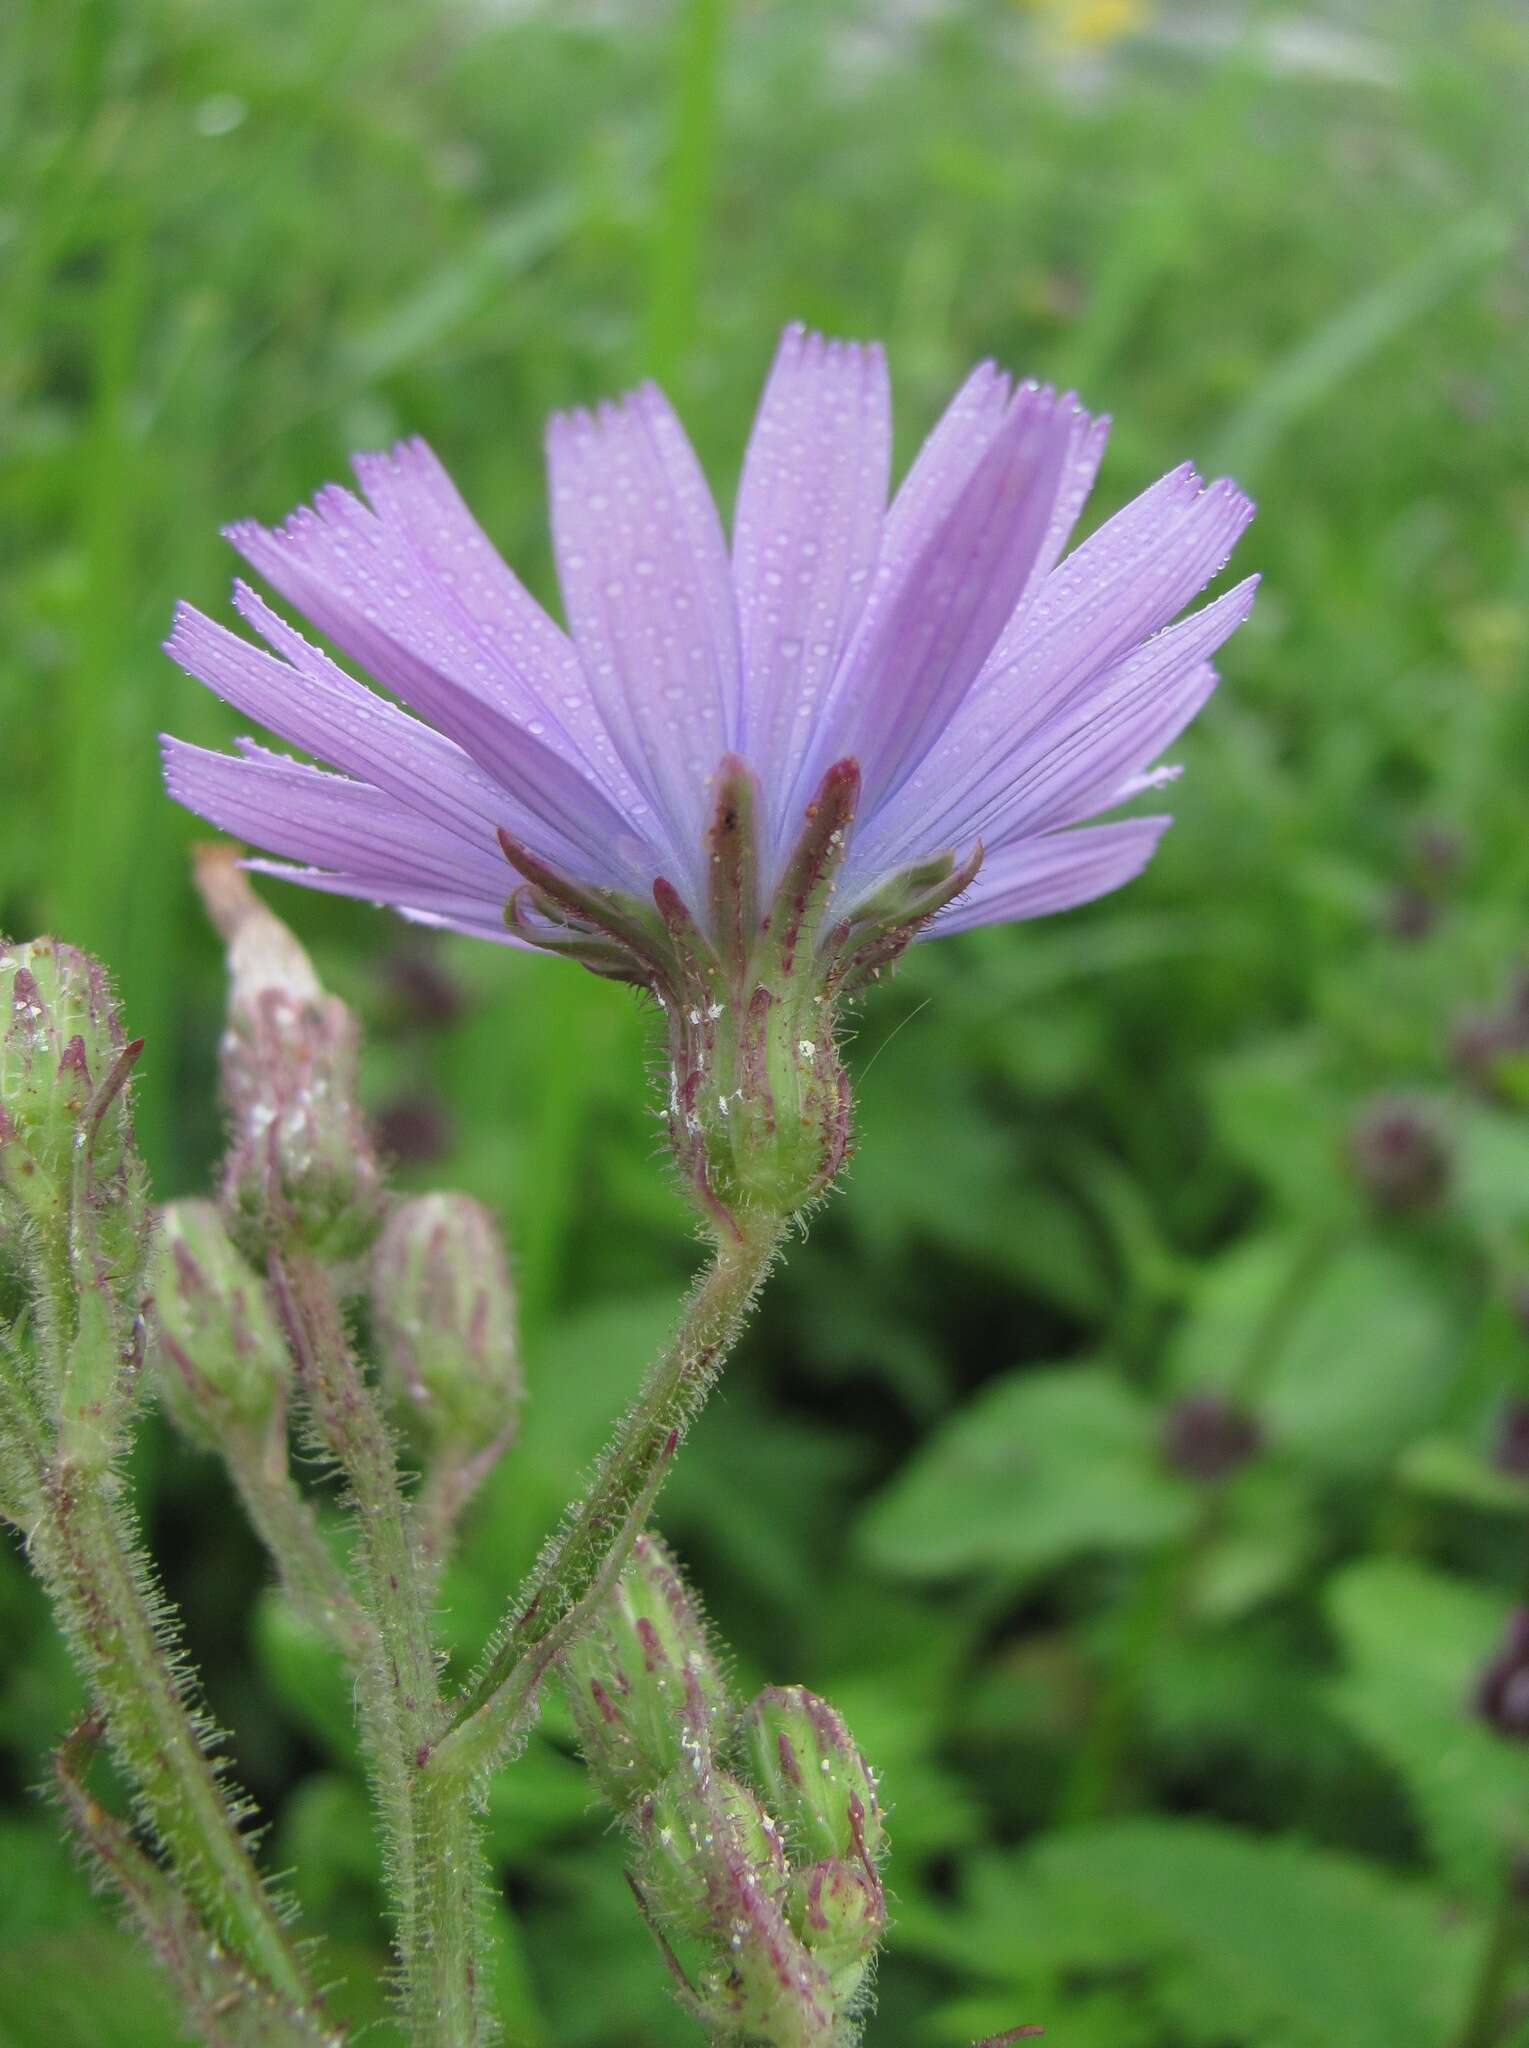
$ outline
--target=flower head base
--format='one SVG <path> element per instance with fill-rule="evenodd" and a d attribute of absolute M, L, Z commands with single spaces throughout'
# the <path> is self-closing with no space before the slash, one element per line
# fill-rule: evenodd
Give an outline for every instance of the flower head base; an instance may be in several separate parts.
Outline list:
<path fill-rule="evenodd" d="M 597 972 L 647 988 L 667 1018 L 669 1064 L 666 1118 L 673 1153 L 719 1225 L 735 1229 L 738 1210 L 756 1208 L 778 1215 L 797 1211 L 830 1184 L 847 1154 L 850 1092 L 835 1044 L 839 1000 L 882 974 L 932 916 L 968 885 L 981 861 L 980 845 L 962 862 L 945 853 L 888 878 L 876 893 L 846 913 L 834 891 L 851 839 L 862 778 L 852 759 L 832 764 L 805 810 L 801 832 L 770 895 L 766 896 L 759 835 L 760 786 L 745 762 L 730 756 L 719 767 L 706 843 L 707 893 L 700 919 L 668 880 L 660 876 L 648 905 L 616 891 L 577 891 L 503 834 L 505 856 L 525 879 L 506 909 L 509 928 L 529 942 L 569 954 Z"/>
<path fill-rule="evenodd" d="M 714 1217 L 799 1205 L 832 1178 L 848 1138 L 832 1003 L 888 966 L 912 938 L 1055 912 L 1121 886 L 1145 866 L 1168 820 L 1160 815 L 1084 823 L 1173 778 L 1157 761 L 1215 687 L 1211 658 L 1251 606 L 1252 578 L 1179 624 L 1170 623 L 1221 568 L 1252 509 L 1235 487 L 1173 470 L 1068 555 L 1065 547 L 1103 453 L 1104 427 L 1058 394 L 980 366 L 957 394 L 889 505 L 890 400 L 881 350 L 789 330 L 781 341 L 746 455 L 730 547 L 680 424 L 656 388 L 555 419 L 548 435 L 554 541 L 569 632 L 565 635 L 499 559 L 422 442 L 356 460 L 367 502 L 332 487 L 275 532 L 244 523 L 230 535 L 262 577 L 401 701 L 390 702 L 350 677 L 242 585 L 235 601 L 268 653 L 183 607 L 168 645 L 173 657 L 241 711 L 341 772 L 327 773 L 243 740 L 239 760 L 165 740 L 167 783 L 181 802 L 282 859 L 255 863 L 309 886 L 387 904 L 416 920 L 555 952 L 651 990 L 670 1014 L 675 1148 Z"/>

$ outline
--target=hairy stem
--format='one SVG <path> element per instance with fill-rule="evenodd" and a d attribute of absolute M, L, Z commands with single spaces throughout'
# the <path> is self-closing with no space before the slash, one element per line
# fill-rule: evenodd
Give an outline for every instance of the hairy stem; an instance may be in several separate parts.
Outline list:
<path fill-rule="evenodd" d="M 641 1505 L 644 1518 L 673 1453 L 722 1369 L 774 1258 L 787 1225 L 783 1219 L 744 1212 L 736 1234 L 718 1237 L 713 1264 L 691 1292 L 671 1345 L 651 1368 L 635 1402 L 597 1465 L 590 1487 L 543 1552 L 509 1617 L 455 1707 L 449 1730 L 430 1761 L 432 1770 L 468 1777 L 490 1768 L 520 1731 L 541 1674 L 570 1637 L 569 1618 L 581 1615 L 592 1589 L 609 1577 L 613 1560 L 618 1571 L 642 1526 L 633 1513 Z"/>
<path fill-rule="evenodd" d="M 358 1678 L 378 1665 L 379 1651 L 375 1627 L 323 1537 L 312 1504 L 301 1494 L 289 1467 L 284 1431 L 279 1425 L 261 1432 L 245 1431 L 222 1447 L 226 1466 L 249 1519 L 276 1568 L 282 1589 L 295 1609 L 331 1641 Z"/>
<path fill-rule="evenodd" d="M 44 1512 L 32 1535 L 31 1558 L 58 1610 L 104 1722 L 107 1740 L 147 1819 L 199 1914 L 223 1942 L 286 2001 L 303 2008 L 312 2001 L 278 1909 L 260 1878 L 239 1828 L 239 1809 L 205 1753 L 210 1730 L 188 1702 L 185 1665 L 172 1634 L 171 1615 L 151 1575 L 113 1477 L 94 1472 L 85 1477 L 63 1456 L 40 1477 Z"/>
<path fill-rule="evenodd" d="M 266 1981 L 255 1978 L 212 1935 L 173 1881 L 137 1844 L 128 1828 L 94 1801 L 84 1773 L 104 1734 L 104 1723 L 94 1714 L 81 1723 L 54 1755 L 55 1793 L 94 1881 L 116 1893 L 146 1945 L 168 1972 L 178 1991 L 189 2032 L 207 2048 L 337 2048 L 344 2038 L 311 2007 L 279 1999 Z"/>
<path fill-rule="evenodd" d="M 471 2048 L 485 2038 L 482 1996 L 486 1874 L 467 1801 L 443 1802 L 425 1796 L 421 1772 L 440 1724 L 438 1662 L 429 1625 L 428 1576 L 402 1486 L 393 1437 L 353 1355 L 333 1287 L 319 1263 L 299 1253 L 283 1258 L 273 1253 L 269 1269 L 273 1292 L 290 1340 L 302 1391 L 319 1441 L 343 1471 L 356 1513 L 376 1649 L 363 1668 L 357 1691 L 387 1844 L 404 2010 L 412 2048 Z"/>

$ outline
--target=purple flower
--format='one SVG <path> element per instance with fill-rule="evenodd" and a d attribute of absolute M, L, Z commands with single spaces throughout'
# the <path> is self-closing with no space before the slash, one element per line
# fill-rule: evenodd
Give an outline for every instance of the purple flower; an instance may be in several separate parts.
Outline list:
<path fill-rule="evenodd" d="M 1223 565 L 1252 508 L 1236 487 L 1175 469 L 1063 558 L 1099 462 L 1106 428 L 1054 393 L 980 365 L 957 394 L 888 506 L 891 408 L 882 351 L 790 328 L 781 340 L 743 466 L 731 550 L 683 429 L 657 388 L 553 419 L 548 438 L 553 534 L 568 631 L 558 628 L 499 558 L 423 442 L 355 459 L 366 502 L 332 485 L 275 531 L 245 522 L 229 536 L 268 584 L 392 694 L 356 682 L 240 583 L 234 603 L 269 652 L 182 606 L 167 651 L 218 695 L 337 774 L 240 740 L 240 759 L 165 739 L 166 783 L 181 803 L 276 857 L 251 865 L 316 888 L 388 904 L 420 922 L 570 953 L 598 971 L 644 985 L 696 1029 L 760 1003 L 752 1052 L 741 1024 L 718 1073 L 717 1033 L 676 1052 L 680 1119 L 700 1116 L 684 1095 L 699 1070 L 721 1103 L 767 1100 L 771 1130 L 803 1108 L 770 1048 L 786 1042 L 836 1099 L 831 1000 L 881 971 L 913 937 L 1056 912 L 1119 887 L 1143 868 L 1168 821 L 1161 815 L 1084 824 L 1175 774 L 1154 765 L 1215 687 L 1211 657 L 1250 609 L 1255 579 L 1171 624 Z"/>
<path fill-rule="evenodd" d="M 554 419 L 548 436 L 554 537 L 569 634 L 552 622 L 493 550 L 431 452 L 418 440 L 355 461 L 368 503 L 332 485 L 275 531 L 244 522 L 228 536 L 269 585 L 416 715 L 350 678 L 240 583 L 234 601 L 269 653 L 182 606 L 167 647 L 176 661 L 244 714 L 341 772 L 333 776 L 241 740 L 239 760 L 165 738 L 166 782 L 180 802 L 283 860 L 254 864 L 311 886 L 392 905 L 412 918 L 515 942 L 503 915 L 511 891 L 499 831 L 572 880 L 646 897 L 661 874 L 703 918 L 708 823 L 723 758 L 738 756 L 758 779 L 764 887 L 778 877 L 825 771 L 845 758 L 859 763 L 860 797 L 835 897 L 846 910 L 897 871 L 943 851 L 982 852 L 980 870 L 934 932 L 1058 911 L 1118 887 L 1141 870 L 1168 820 L 1154 816 L 1076 828 L 1171 774 L 1151 766 L 1205 701 L 1216 680 L 1209 659 L 1249 610 L 1253 578 L 1176 627 L 1170 623 L 1224 563 L 1252 508 L 1234 486 L 1175 469 L 1062 559 L 1102 453 L 1105 427 L 1054 394 L 980 365 L 956 396 L 890 504 L 888 379 L 880 349 L 822 340 L 793 326 L 781 341 L 744 463 L 731 552 L 684 430 L 657 388 Z"/>

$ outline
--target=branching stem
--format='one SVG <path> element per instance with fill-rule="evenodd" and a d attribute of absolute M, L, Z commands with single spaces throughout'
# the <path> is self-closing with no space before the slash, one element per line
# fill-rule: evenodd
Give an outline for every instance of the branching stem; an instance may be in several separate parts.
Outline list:
<path fill-rule="evenodd" d="M 780 1218 L 743 1212 L 734 1235 L 718 1235 L 713 1263 L 692 1291 L 671 1344 L 651 1368 L 635 1402 L 597 1465 L 592 1482 L 541 1556 L 510 1615 L 455 1707 L 448 1732 L 432 1758 L 431 1768 L 470 1778 L 489 1768 L 516 1737 L 541 1673 L 563 1645 L 568 1618 L 581 1610 L 593 1587 L 608 1576 L 618 1550 L 617 1571 L 641 1528 L 633 1511 L 650 1500 L 682 1438 L 722 1369 L 779 1248 L 787 1224 Z"/>
<path fill-rule="evenodd" d="M 356 1512 L 370 1615 L 375 1626 L 374 1653 L 361 1669 L 358 1693 L 367 1746 L 373 1758 L 377 1802 L 387 1838 L 389 1877 L 395 1912 L 403 2014 L 412 2048 L 473 2048 L 488 2037 L 483 2003 L 487 1872 L 469 1801 L 431 1797 L 422 1772 L 440 1725 L 439 1664 L 430 1628 L 429 1573 L 402 1484 L 393 1437 L 352 1351 L 333 1286 L 320 1264 L 306 1256 L 271 1254 L 271 1287 L 291 1345 L 303 1396 L 320 1444 L 340 1464 Z"/>

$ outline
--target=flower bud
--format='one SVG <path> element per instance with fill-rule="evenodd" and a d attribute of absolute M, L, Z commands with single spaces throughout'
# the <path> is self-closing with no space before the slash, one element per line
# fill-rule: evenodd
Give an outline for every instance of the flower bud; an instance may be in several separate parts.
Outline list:
<path fill-rule="evenodd" d="M 1392 889 L 1381 906 L 1379 921 L 1382 930 L 1387 936 L 1407 944 L 1416 944 L 1429 937 L 1439 921 L 1439 903 L 1434 895 L 1409 882 Z"/>
<path fill-rule="evenodd" d="M 190 1200 L 168 1205 L 163 1212 L 150 1275 L 161 1351 L 160 1390 L 174 1419 L 192 1439 L 214 1448 L 242 1428 L 260 1429 L 284 1412 L 284 1390 L 290 1366 L 288 1351 L 266 1289 L 232 1244 L 212 1202 Z"/>
<path fill-rule="evenodd" d="M 794 1933 L 829 1979 L 836 2006 L 851 2004 L 862 1985 L 872 1957 L 884 1933 L 886 1920 L 884 1891 L 875 1873 L 856 1863 L 827 1858 L 792 1876 L 787 1899 L 787 1918 Z"/>
<path fill-rule="evenodd" d="M 1227 1479 L 1259 1453 L 1263 1443 L 1263 1432 L 1257 1417 L 1225 1397 L 1210 1391 L 1186 1396 L 1169 1407 L 1163 1423 L 1161 1449 L 1165 1463 L 1184 1477 L 1211 1484 Z"/>
<path fill-rule="evenodd" d="M 1529 1740 L 1529 1608 L 1518 1608 L 1510 1617 L 1503 1646 L 1487 1665 L 1476 1684 L 1475 1705 L 1478 1715 L 1501 1733 L 1519 1741 Z"/>
<path fill-rule="evenodd" d="M 703 1957 L 686 2001 L 720 2038 L 758 2043 L 761 2048 L 824 2048 L 847 2039 L 832 1979 L 792 1929 L 784 1911 L 787 1871 L 776 1825 L 750 1790 L 728 1774 L 715 1772 L 700 1754 L 669 1775 L 639 1809 L 634 1888 L 656 1926 L 699 1947 Z"/>
<path fill-rule="evenodd" d="M 1512 1398 L 1505 1402 L 1498 1416 L 1490 1461 L 1497 1471 L 1516 1478 L 1529 1478 L 1529 1403 L 1520 1398 Z"/>
<path fill-rule="evenodd" d="M 618 1813 L 628 1814 L 672 1772 L 712 1753 L 716 1729 L 728 1710 L 727 1688 L 707 1638 L 703 1619 L 668 1550 L 656 1536 L 639 1536 L 631 1559 L 601 1617 L 565 1657 L 564 1674 L 583 1753 L 602 1792 Z"/>
<path fill-rule="evenodd" d="M 746 1710 L 745 1727 L 755 1780 L 784 1831 L 793 1859 L 847 1860 L 872 1872 L 885 1847 L 884 1823 L 874 1778 L 841 1718 L 830 1705 L 802 1687 L 765 1689 Z"/>
<path fill-rule="evenodd" d="M 356 1256 L 371 1244 L 381 1217 L 381 1175 L 357 1098 L 358 1029 L 350 1011 L 321 988 L 307 955 L 284 925 L 259 902 L 226 848 L 213 845 L 198 856 L 197 882 L 210 914 L 227 944 L 230 985 L 227 1028 L 221 1046 L 222 1089 L 231 1127 L 222 1194 L 228 1226 L 243 1250 L 261 1263 L 268 1248 L 295 1245 L 333 1262 Z"/>
<path fill-rule="evenodd" d="M 524 1390 L 518 1355 L 515 1299 L 498 1224 L 486 1207 L 461 1193 L 434 1193 L 401 1201 L 392 1212 L 373 1251 L 371 1291 L 377 1347 L 385 1382 L 414 1432 L 432 1451 L 468 1458 L 506 1447 L 518 1420 Z"/>
<path fill-rule="evenodd" d="M 735 1895 L 759 1886 L 772 1896 L 785 1885 L 786 1867 L 778 1831 L 754 1793 L 732 1776 L 712 1770 L 707 1759 L 692 1759 L 676 1768 L 641 1802 L 637 1816 L 639 1882 L 647 1900 L 668 1928 L 701 1941 L 712 1935 L 729 1936 Z"/>
<path fill-rule="evenodd" d="M 12 1227 L 32 1224 L 61 1244 L 71 1218 L 87 1223 L 97 1263 L 125 1295 L 134 1291 L 147 1243 L 146 1179 L 137 1153 L 126 1084 L 142 1042 L 127 1043 L 104 968 L 80 950 L 46 938 L 21 946 L 0 945 L 0 1198 Z"/>
<path fill-rule="evenodd" d="M 1520 1107 L 1529 1102 L 1529 1020 L 1514 1006 L 1498 1011 L 1473 1011 L 1456 1018 L 1449 1035 L 1449 1055 L 1458 1075 L 1484 1100 L 1506 1107 Z"/>
<path fill-rule="evenodd" d="M 445 1030 L 459 1022 L 467 1007 L 466 991 L 435 953 L 416 941 L 395 947 L 382 961 L 378 973 L 391 1013 L 389 1021 L 399 1027 L 421 1031 Z"/>
<path fill-rule="evenodd" d="M 1428 1106 L 1397 1098 L 1381 1098 L 1364 1107 L 1348 1133 L 1348 1158 L 1357 1182 L 1379 1212 L 1391 1216 L 1414 1215 L 1436 1207 L 1447 1187 L 1452 1169 L 1451 1150 Z"/>
<path fill-rule="evenodd" d="M 128 1084 L 142 1041 L 127 1042 L 104 969 L 93 958 L 50 938 L 22 946 L 0 946 L 0 1214 L 23 1241 L 32 1234 L 57 1271 L 71 1268 L 77 1288 L 99 1284 L 122 1314 L 136 1315 L 150 1227 L 146 1177 L 134 1140 Z"/>
<path fill-rule="evenodd" d="M 56 1434 L 58 1449 L 77 1471 L 104 1470 L 121 1451 L 135 1394 L 142 1351 L 141 1304 L 151 1221 L 146 1178 L 133 1134 L 128 1083 L 143 1042 L 126 1042 L 103 968 L 86 954 L 49 938 L 21 946 L 0 945 L 0 1238 L 5 1239 L 0 1279 L 13 1301 L 30 1301 L 53 1339 L 43 1350 L 58 1363 L 45 1371 L 38 1351 L 37 1378 L 27 1392 Z"/>
<path fill-rule="evenodd" d="M 1446 884 L 1457 879 L 1466 861 L 1468 850 L 1466 838 L 1459 828 L 1447 820 L 1435 818 L 1420 820 L 1411 834 L 1410 849 L 1413 862 L 1421 873 L 1436 883 Z"/>

